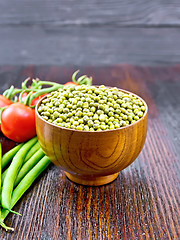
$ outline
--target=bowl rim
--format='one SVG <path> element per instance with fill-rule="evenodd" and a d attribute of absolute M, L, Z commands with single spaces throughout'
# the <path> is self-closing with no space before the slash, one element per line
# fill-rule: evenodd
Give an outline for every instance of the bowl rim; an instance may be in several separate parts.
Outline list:
<path fill-rule="evenodd" d="M 101 134 L 107 132 L 120 131 L 122 130 L 133 126 L 144 120 L 148 115 L 148 106 L 144 99 L 143 99 L 138 95 L 130 91 L 116 87 L 119 90 L 126 93 L 134 95 L 136 97 L 142 101 L 146 109 L 145 110 L 143 117 L 138 120 L 135 122 L 129 125 L 122 127 L 114 129 L 109 130 L 95 131 L 79 130 L 73 129 L 62 127 L 52 123 L 50 123 L 41 117 L 41 116 L 38 112 L 38 110 L 37 110 L 40 104 L 50 93 L 41 98 L 37 103 L 35 109 L 35 115 L 41 119 L 41 120 L 47 124 L 48 124 L 53 127 L 56 127 L 62 130 L 72 131 L 77 132 L 84 133 Z M 112 88 L 114 87 L 106 86 L 104 87 Z M 101 85 L 93 85 L 98 87 Z"/>

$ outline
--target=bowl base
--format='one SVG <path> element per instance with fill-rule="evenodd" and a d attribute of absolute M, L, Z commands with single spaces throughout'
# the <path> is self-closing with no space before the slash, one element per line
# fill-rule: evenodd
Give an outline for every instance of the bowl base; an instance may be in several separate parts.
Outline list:
<path fill-rule="evenodd" d="M 87 177 L 79 175 L 71 174 L 65 171 L 66 176 L 72 181 L 79 184 L 89 186 L 98 186 L 107 184 L 113 181 L 117 178 L 119 173 L 117 173 L 110 175 L 106 176 L 102 176 L 90 178 L 89 176 Z"/>

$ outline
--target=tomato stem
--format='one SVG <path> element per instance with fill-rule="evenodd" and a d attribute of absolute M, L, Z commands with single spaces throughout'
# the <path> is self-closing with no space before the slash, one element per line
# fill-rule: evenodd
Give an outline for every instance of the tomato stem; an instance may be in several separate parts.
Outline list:
<path fill-rule="evenodd" d="M 12 85 L 7 93 L 7 98 L 9 99 L 14 90 L 14 86 Z"/>
<path fill-rule="evenodd" d="M 9 89 L 7 89 L 3 92 L 3 96 L 7 98 L 7 96 Z"/>
<path fill-rule="evenodd" d="M 28 81 L 32 78 L 29 77 L 27 78 L 23 81 L 21 85 L 23 90 L 27 89 L 27 85 L 26 87 Z"/>
<path fill-rule="evenodd" d="M 30 98 L 33 93 L 31 90 L 26 97 L 23 103 L 25 105 L 30 106 L 29 101 Z"/>
<path fill-rule="evenodd" d="M 7 98 L 13 102 L 17 102 L 18 100 L 25 105 L 29 106 L 34 109 L 35 105 L 33 107 L 31 103 L 32 103 L 33 99 L 37 98 L 42 95 L 45 94 L 52 92 L 64 87 L 64 85 L 62 84 L 57 83 L 48 81 L 40 81 L 40 79 L 38 78 L 34 79 L 33 78 L 31 83 L 28 87 L 28 82 L 32 79 L 29 77 L 23 81 L 21 85 L 22 88 L 20 89 L 15 89 L 13 85 L 3 93 L 3 96 Z M 82 85 L 83 84 L 88 85 L 92 85 L 92 77 L 89 77 L 85 75 L 81 76 L 76 80 L 76 77 L 79 72 L 79 70 L 78 70 L 74 72 L 72 76 L 72 81 L 78 85 Z M 28 93 L 27 96 L 23 102 L 22 98 L 23 100 L 23 95 L 25 92 Z M 19 94 L 19 97 L 15 95 Z M 47 87 L 42 87 L 45 85 Z"/>
<path fill-rule="evenodd" d="M 32 101 L 34 101 L 32 100 L 44 94 L 49 93 L 53 91 L 55 91 L 59 89 L 59 88 L 63 88 L 64 86 L 64 85 L 52 82 L 44 81 L 39 81 L 38 83 L 39 87 L 45 85 L 49 85 L 52 87 L 44 88 L 43 88 L 39 90 L 32 94 L 31 95 L 29 99 L 28 104 L 30 106 Z M 34 107 L 36 106 L 32 106 L 30 107 Z"/>
<path fill-rule="evenodd" d="M 27 86 L 28 81 L 30 81 L 31 79 L 29 76 L 27 79 L 26 78 L 24 82 L 22 82 L 22 88 L 23 90 L 31 88 L 33 90 L 41 89 L 41 85 L 40 88 L 38 84 L 39 80 L 38 78 L 34 79 L 33 80 L 32 78 L 32 82 L 30 86 Z"/>
<path fill-rule="evenodd" d="M 26 88 L 28 89 L 24 89 L 24 90 L 20 92 L 19 98 L 19 102 L 25 104 L 23 105 L 28 105 L 29 107 L 29 100 L 30 96 L 33 92 L 32 93 L 32 89 Z M 23 99 L 23 95 L 24 93 L 28 93 L 25 99 L 24 101 Z"/>
<path fill-rule="evenodd" d="M 79 71 L 80 70 L 78 70 L 74 72 L 72 76 L 72 81 L 75 83 L 77 83 L 76 77 Z"/>
<path fill-rule="evenodd" d="M 16 94 L 20 93 L 22 90 L 23 89 L 17 89 L 13 87 L 15 86 L 11 86 L 11 87 L 3 92 L 3 96 L 12 101 L 13 102 L 17 102 L 18 98 L 17 98 Z"/>
<path fill-rule="evenodd" d="M 22 84 L 22 89 L 19 96 L 19 101 L 24 104 L 30 106 L 28 107 L 34 108 L 35 106 L 36 105 L 32 106 L 31 104 L 33 100 L 34 99 L 44 94 L 49 93 L 58 89 L 64 87 L 64 85 L 52 82 L 46 81 L 41 81 L 37 78 L 32 80 L 32 84 L 29 89 L 29 87 L 27 87 L 27 83 L 30 79 L 31 78 L 27 78 Z M 25 100 L 23 101 L 22 99 L 23 95 L 26 91 L 26 94 L 28 91 L 28 95 L 27 95 Z M 43 85 L 49 86 L 51 87 L 42 88 Z"/>
<path fill-rule="evenodd" d="M 40 89 L 43 87 L 39 85 L 40 79 L 38 78 L 35 79 L 33 79 L 32 82 L 31 88 L 34 89 Z"/>
<path fill-rule="evenodd" d="M 12 99 L 12 94 L 13 94 L 15 89 L 13 85 L 10 87 L 10 88 L 5 91 L 4 90 L 3 96 L 10 100 Z"/>
<path fill-rule="evenodd" d="M 78 70 L 74 72 L 72 76 L 72 81 L 77 84 L 80 85 L 84 84 L 89 86 L 92 85 L 92 77 L 88 77 L 87 75 L 84 75 L 80 77 L 76 80 L 76 77 L 79 71 L 80 70 Z"/>

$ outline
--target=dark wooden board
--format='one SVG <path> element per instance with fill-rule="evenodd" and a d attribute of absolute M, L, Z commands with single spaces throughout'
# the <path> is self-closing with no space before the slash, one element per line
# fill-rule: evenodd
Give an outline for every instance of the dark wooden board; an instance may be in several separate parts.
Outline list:
<path fill-rule="evenodd" d="M 32 64 L 41 65 L 45 64 L 54 65 L 60 65 L 64 66 L 69 65 L 74 65 L 87 66 L 92 65 L 103 66 L 126 63 L 145 66 L 150 65 L 162 65 L 175 64 L 180 62 L 180 50 L 179 46 L 180 32 L 180 28 L 157 28 L 135 27 L 130 27 L 126 28 L 112 25 L 94 26 L 73 26 L 71 25 L 63 26 L 48 24 L 43 25 L 0 25 L 0 64 L 2 65 L 6 64 L 25 65 Z"/>
<path fill-rule="evenodd" d="M 6 88 L 12 84 L 17 85 L 28 76 L 38 77 L 44 80 L 50 80 L 62 83 L 69 81 L 72 73 L 79 67 L 82 74 L 92 75 L 94 84 L 102 84 L 120 87 L 133 92 L 141 96 L 147 103 L 149 107 L 149 118 L 147 139 L 144 148 L 134 163 L 126 169 L 119 173 L 117 180 L 112 183 L 105 186 L 97 187 L 86 187 L 72 183 L 65 177 L 64 172 L 52 165 L 42 174 L 24 196 L 17 204 L 14 209 L 22 213 L 22 217 L 11 215 L 8 216 L 6 223 L 15 227 L 16 231 L 13 233 L 7 233 L 0 228 L 0 239 L 77 239 L 150 239 L 171 239 L 176 240 L 180 239 L 180 228 L 179 177 L 180 167 L 179 134 L 180 130 L 179 119 L 180 115 L 179 111 L 180 65 L 168 67 L 139 67 L 125 64 L 121 65 L 102 67 L 87 67 L 73 66 L 69 67 L 49 66 L 30 66 L 26 67 L 6 66 L 0 67 L 0 80 L 1 92 Z"/>
<path fill-rule="evenodd" d="M 126 63 L 145 66 L 150 65 L 160 65 L 175 64 L 180 62 L 179 42 L 180 36 L 180 2 L 177 0 L 169 1 L 149 1 L 145 0 L 127 1 L 79 1 L 46 0 L 30 1 L 18 0 L 15 4 L 8 0 L 6 1 L 0 0 L 0 64 L 41 64 L 62 65 L 75 64 L 83 66 L 96 65 L 110 65 Z"/>
<path fill-rule="evenodd" d="M 66 0 L 68 1 L 60 0 L 44 0 L 32 1 L 18 0 L 15 4 L 8 0 L 4 1 L 0 0 L 0 24 L 42 24 L 46 23 L 62 25 L 88 25 L 97 24 L 101 25 L 108 24 L 117 24 L 121 26 L 145 25 L 158 26 L 169 26 L 180 25 L 180 2 L 177 0 L 155 1 L 157 0 L 147 1 L 149 0 L 123 1 L 121 0 L 117 1 L 113 0 L 109 1 L 93 1 L 83 0 L 85 1 L 78 0 L 74 1 Z"/>

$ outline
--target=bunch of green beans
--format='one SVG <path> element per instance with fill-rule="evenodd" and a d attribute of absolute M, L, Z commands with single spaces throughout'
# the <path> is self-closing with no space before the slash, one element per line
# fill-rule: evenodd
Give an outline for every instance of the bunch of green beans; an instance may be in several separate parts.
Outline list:
<path fill-rule="evenodd" d="M 5 225 L 4 221 L 7 216 L 10 212 L 20 215 L 20 214 L 12 210 L 12 209 L 17 202 L 23 195 L 27 189 L 31 186 L 34 181 L 48 166 L 51 163 L 49 159 L 44 153 L 39 144 L 37 137 L 34 137 L 28 141 L 20 144 L 15 147 L 6 153 L 2 156 L 1 144 L 0 147 L 0 206 L 0 225 L 7 230 L 14 230 L 14 229 Z"/>

